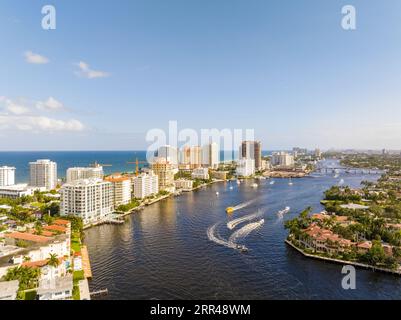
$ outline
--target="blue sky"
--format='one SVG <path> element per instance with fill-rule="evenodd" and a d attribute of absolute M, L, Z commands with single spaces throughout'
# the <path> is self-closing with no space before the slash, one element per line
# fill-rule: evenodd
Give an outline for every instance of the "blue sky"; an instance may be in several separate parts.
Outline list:
<path fill-rule="evenodd" d="M 0 5 L 0 38 L 2 43 L 0 57 L 0 150 L 121 150 L 144 149 L 150 144 L 145 141 L 146 132 L 153 128 L 167 129 L 169 120 L 177 120 L 180 128 L 254 129 L 257 138 L 262 141 L 264 149 L 286 149 L 296 146 L 328 148 L 378 148 L 401 149 L 401 2 L 397 0 L 376 1 L 264 0 L 187 0 L 51 1 L 57 11 L 57 30 L 46 31 L 41 28 L 41 9 L 48 1 L 1 0 Z M 341 7 L 347 4 L 355 5 L 357 15 L 357 30 L 347 32 L 341 28 Z"/>

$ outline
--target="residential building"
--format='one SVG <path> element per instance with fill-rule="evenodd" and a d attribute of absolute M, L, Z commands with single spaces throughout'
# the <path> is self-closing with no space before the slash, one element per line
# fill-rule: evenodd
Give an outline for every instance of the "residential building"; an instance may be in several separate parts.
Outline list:
<path fill-rule="evenodd" d="M 163 158 L 168 162 L 174 166 L 177 166 L 178 164 L 178 149 L 175 147 L 169 145 L 165 145 L 158 148 L 157 154 L 157 158 Z"/>
<path fill-rule="evenodd" d="M 237 176 L 247 177 L 253 175 L 255 172 L 255 160 L 253 159 L 243 158 L 237 161 L 237 165 L 236 172 Z"/>
<path fill-rule="evenodd" d="M 19 281 L 17 280 L 14 280 L 10 281 L 1 281 L 0 284 L 0 301 L 5 300 L 16 300 L 18 291 L 19 289 Z"/>
<path fill-rule="evenodd" d="M 193 188 L 193 181 L 188 179 L 177 179 L 179 180 L 175 180 L 175 188 L 179 190 L 188 191 L 192 190 Z"/>
<path fill-rule="evenodd" d="M 217 143 L 211 143 L 203 146 L 202 151 L 202 166 L 207 167 L 214 169 L 217 169 L 219 165 L 219 157 L 220 159 L 219 152 L 219 147 Z"/>
<path fill-rule="evenodd" d="M 211 174 L 212 178 L 220 180 L 227 180 L 227 176 L 229 172 L 227 171 L 211 171 Z"/>
<path fill-rule="evenodd" d="M 113 187 L 114 206 L 117 207 L 121 205 L 128 204 L 131 200 L 132 187 L 131 182 L 131 178 L 127 176 L 123 176 L 119 175 L 121 176 L 110 176 L 105 178 L 105 181 L 112 183 Z"/>
<path fill-rule="evenodd" d="M 38 280 L 50 280 L 54 279 L 58 277 L 62 277 L 66 276 L 67 272 L 67 266 L 69 266 L 69 262 L 65 261 L 64 257 L 58 257 L 59 264 L 56 266 L 49 265 L 49 257 L 50 259 L 49 255 L 46 259 L 37 261 L 26 261 L 21 264 L 21 266 L 25 267 L 36 268 L 40 269 L 40 279 Z"/>
<path fill-rule="evenodd" d="M 149 196 L 156 194 L 159 192 L 159 178 L 151 169 L 148 173 L 144 173 L 138 176 L 133 178 L 133 193 L 135 198 L 142 199 Z"/>
<path fill-rule="evenodd" d="M 209 169 L 207 168 L 197 168 L 195 169 L 194 169 L 191 175 L 192 179 L 197 179 L 208 180 L 209 178 Z"/>
<path fill-rule="evenodd" d="M 156 175 L 158 176 L 159 190 L 164 190 L 174 188 L 174 176 L 175 172 L 173 166 L 169 161 L 164 158 L 155 158 L 151 164 L 151 168 Z"/>
<path fill-rule="evenodd" d="M 286 152 L 276 152 L 272 154 L 271 163 L 273 166 L 288 167 L 294 167 L 295 161 L 294 162 L 294 157 L 293 155 Z"/>
<path fill-rule="evenodd" d="M 113 186 L 112 182 L 104 181 L 97 179 L 82 179 L 63 185 L 60 191 L 61 197 L 60 210 L 61 216 L 70 215 L 74 215 L 82 218 L 85 225 L 86 224 L 94 223 L 101 220 L 106 216 L 114 211 Z"/>
<path fill-rule="evenodd" d="M 11 186 L 15 184 L 15 167 L 1 166 L 0 169 L 0 187 L 7 186 Z"/>
<path fill-rule="evenodd" d="M 67 183 L 71 183 L 77 180 L 84 179 L 89 179 L 94 178 L 103 179 L 104 176 L 103 167 L 99 165 L 98 166 L 92 167 L 75 167 L 67 169 L 66 177 L 66 181 Z"/>
<path fill-rule="evenodd" d="M 207 149 L 205 145 L 203 148 L 199 146 L 184 146 L 181 151 L 180 156 L 180 165 L 187 165 L 192 169 L 198 168 L 202 166 L 209 166 L 208 163 L 208 158 L 209 158 L 208 154 L 209 150 Z"/>
<path fill-rule="evenodd" d="M 56 188 L 57 184 L 57 164 L 54 162 L 47 159 L 42 159 L 35 162 L 29 162 L 30 170 L 30 185 L 36 187 L 43 187 L 47 190 L 52 190 Z"/>
<path fill-rule="evenodd" d="M 32 196 L 34 193 L 35 188 L 31 188 L 26 184 L 15 184 L 17 185 L 4 186 L 0 187 L 0 198 L 9 198 L 16 199 L 25 196 Z"/>
<path fill-rule="evenodd" d="M 240 154 L 239 158 L 242 159 L 252 159 L 254 160 L 254 164 L 256 171 L 261 170 L 262 163 L 261 162 L 261 142 L 257 141 L 244 141 L 241 143 L 240 150 Z"/>
<path fill-rule="evenodd" d="M 330 230 L 322 228 L 313 222 L 309 227 L 302 231 L 308 236 L 300 238 L 301 243 L 303 243 L 307 247 L 317 252 L 326 252 L 330 254 L 342 252 L 351 248 L 355 244 L 351 241 L 343 238 L 337 234 L 334 233 Z"/>
<path fill-rule="evenodd" d="M 305 148 L 295 147 L 292 149 L 294 156 L 302 155 L 306 155 L 308 152 L 309 151 Z"/>
<path fill-rule="evenodd" d="M 202 148 L 199 146 L 193 146 L 191 147 L 190 158 L 190 163 L 191 169 L 193 169 L 198 168 L 202 166 Z"/>
<path fill-rule="evenodd" d="M 180 163 L 179 167 L 182 166 L 188 166 L 188 168 L 190 168 L 191 160 L 191 147 L 189 146 L 184 146 L 181 151 L 180 153 L 180 157 L 179 161 Z"/>
<path fill-rule="evenodd" d="M 64 277 L 59 277 L 51 279 L 52 280 L 46 279 L 40 280 L 39 287 L 37 291 L 38 299 L 41 300 L 66 300 L 72 298 L 73 284 L 73 279 L 72 275 L 68 275 Z"/>

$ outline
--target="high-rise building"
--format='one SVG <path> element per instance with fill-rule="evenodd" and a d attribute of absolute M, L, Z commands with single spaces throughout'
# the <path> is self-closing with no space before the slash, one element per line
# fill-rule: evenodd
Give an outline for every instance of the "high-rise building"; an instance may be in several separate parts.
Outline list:
<path fill-rule="evenodd" d="M 217 143 L 211 143 L 203 146 L 202 159 L 202 165 L 205 167 L 209 167 L 215 169 L 217 169 L 219 164 L 219 147 Z"/>
<path fill-rule="evenodd" d="M 180 164 L 186 165 L 190 165 L 191 159 L 191 147 L 189 146 L 184 146 L 181 151 L 180 156 Z"/>
<path fill-rule="evenodd" d="M 159 191 L 159 182 L 158 175 L 154 174 L 154 173 L 151 169 L 148 173 L 144 173 L 138 176 L 133 178 L 133 193 L 135 198 L 142 199 L 148 196 L 150 196 L 158 193 Z"/>
<path fill-rule="evenodd" d="M 184 146 L 181 151 L 180 164 L 187 165 L 192 169 L 198 168 L 202 166 L 203 162 L 203 152 L 202 147 L 198 146 Z"/>
<path fill-rule="evenodd" d="M 240 148 L 240 159 L 242 158 L 249 159 L 253 159 L 255 162 L 255 169 L 260 171 L 261 167 L 261 142 L 257 141 L 243 141 Z"/>
<path fill-rule="evenodd" d="M 1 168 L 0 166 L 0 186 L 11 186 L 15 184 L 15 167 L 2 166 Z"/>
<path fill-rule="evenodd" d="M 201 167 L 202 163 L 202 148 L 199 146 L 193 146 L 191 147 L 190 160 L 190 165 L 192 169 L 198 168 Z"/>
<path fill-rule="evenodd" d="M 237 176 L 240 176 L 245 177 L 253 175 L 255 172 L 255 159 L 243 158 L 237 161 L 237 165 L 236 172 Z"/>
<path fill-rule="evenodd" d="M 115 176 L 110 176 L 105 178 L 104 180 L 110 182 L 113 186 L 113 190 L 114 206 L 117 207 L 121 205 L 128 204 L 131 200 L 131 195 L 132 189 L 131 182 L 131 178 L 126 176 L 117 175 Z"/>
<path fill-rule="evenodd" d="M 322 153 L 320 149 L 318 148 L 316 148 L 315 151 L 315 157 L 317 158 L 321 158 L 322 157 Z"/>
<path fill-rule="evenodd" d="M 51 161 L 47 159 L 42 159 L 35 162 L 29 162 L 30 168 L 30 185 L 33 186 L 43 188 L 47 190 L 52 190 L 56 188 L 57 184 L 57 166 L 56 162 Z"/>
<path fill-rule="evenodd" d="M 174 170 L 173 166 L 169 161 L 164 158 L 155 158 L 151 164 L 151 168 L 156 175 L 158 176 L 159 190 L 174 189 Z"/>
<path fill-rule="evenodd" d="M 175 147 L 169 145 L 165 145 L 158 148 L 157 155 L 158 158 L 163 158 L 167 161 L 171 163 L 173 165 L 178 165 L 178 149 Z"/>
<path fill-rule="evenodd" d="M 75 167 L 67 169 L 66 176 L 66 181 L 67 183 L 71 183 L 77 180 L 84 179 L 89 179 L 94 178 L 103 179 L 104 174 L 102 166 L 98 166 L 94 167 Z"/>
<path fill-rule="evenodd" d="M 272 154 L 271 163 L 273 166 L 292 167 L 293 167 L 295 163 L 293 155 L 286 152 L 276 152 Z"/>
<path fill-rule="evenodd" d="M 77 216 L 83 219 L 84 224 L 88 224 L 100 221 L 114 210 L 113 189 L 112 183 L 98 179 L 80 179 L 82 180 L 77 180 L 71 183 L 67 183 L 62 186 L 60 192 L 61 196 L 60 213 L 62 216 L 71 215 Z"/>

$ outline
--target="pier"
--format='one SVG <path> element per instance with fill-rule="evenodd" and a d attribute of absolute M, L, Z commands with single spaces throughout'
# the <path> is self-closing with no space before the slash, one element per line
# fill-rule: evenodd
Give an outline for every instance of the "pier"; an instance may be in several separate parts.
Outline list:
<path fill-rule="evenodd" d="M 88 251 L 86 246 L 84 244 L 81 249 L 82 263 L 82 270 L 83 268 L 85 278 L 90 279 L 92 278 L 92 274 L 89 257 Z"/>
<path fill-rule="evenodd" d="M 108 294 L 108 290 L 107 288 L 105 289 L 99 290 L 91 292 L 90 295 L 91 297 L 96 296 L 106 295 Z"/>

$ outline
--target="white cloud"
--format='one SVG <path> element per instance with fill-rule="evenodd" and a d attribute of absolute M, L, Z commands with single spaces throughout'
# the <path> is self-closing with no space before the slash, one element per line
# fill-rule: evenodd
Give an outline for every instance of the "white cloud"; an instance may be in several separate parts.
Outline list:
<path fill-rule="evenodd" d="M 59 110 L 64 108 L 63 104 L 50 96 L 45 102 L 36 102 L 36 110 L 34 106 L 29 107 L 21 103 L 17 103 L 6 97 L 0 96 L 0 107 L 3 106 L 0 110 L 0 130 L 12 130 L 38 132 L 58 132 L 62 131 L 77 132 L 82 131 L 86 128 L 78 119 L 57 119 L 43 115 L 40 111 Z"/>
<path fill-rule="evenodd" d="M 25 58 L 26 62 L 33 64 L 47 64 L 49 61 L 49 59 L 44 56 L 31 52 L 33 51 L 28 51 L 26 52 L 25 53 Z"/>
<path fill-rule="evenodd" d="M 5 97 L 0 97 L 0 102 L 4 103 L 5 106 L 5 110 L 11 113 L 16 115 L 20 115 L 25 114 L 29 112 L 29 108 L 28 108 L 23 105 L 19 103 L 17 103 Z"/>
<path fill-rule="evenodd" d="M 76 64 L 79 68 L 79 71 L 74 72 L 79 76 L 81 76 L 89 79 L 102 78 L 109 77 L 110 75 L 109 73 L 102 71 L 98 71 L 90 69 L 89 65 L 87 63 L 80 61 L 80 62 Z"/>
<path fill-rule="evenodd" d="M 45 101 L 39 101 L 36 103 L 36 107 L 40 110 L 56 111 L 60 111 L 65 109 L 64 105 L 59 101 L 52 97 L 50 97 Z"/>
<path fill-rule="evenodd" d="M 66 120 L 62 120 L 51 118 L 44 116 L 6 116 L 0 115 L 0 130 L 8 130 L 31 131 L 35 132 L 42 131 L 52 132 L 57 131 L 73 131 L 77 132 L 82 131 L 86 128 L 79 120 L 73 119 Z"/>

